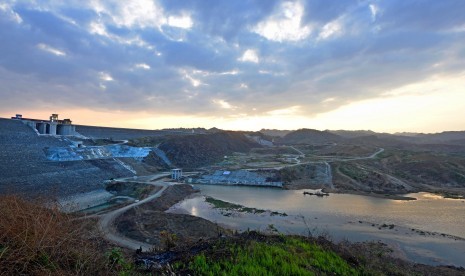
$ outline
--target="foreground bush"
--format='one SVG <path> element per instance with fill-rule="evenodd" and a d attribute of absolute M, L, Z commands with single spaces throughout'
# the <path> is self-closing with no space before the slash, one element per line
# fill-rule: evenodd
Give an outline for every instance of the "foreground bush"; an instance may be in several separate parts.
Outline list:
<path fill-rule="evenodd" d="M 302 238 L 281 236 L 280 237 L 274 236 L 269 237 L 263 236 L 263 241 L 246 238 L 233 241 L 225 241 L 216 243 L 212 249 L 197 255 L 187 262 L 178 262 L 173 265 L 174 269 L 180 271 L 181 274 L 186 273 L 197 275 L 316 275 L 357 275 L 359 271 L 350 265 L 333 251 L 325 249 L 314 242 L 310 242 Z"/>
<path fill-rule="evenodd" d="M 108 274 L 111 270 L 108 266 L 108 260 L 102 252 L 98 250 L 97 245 L 88 238 L 90 232 L 86 227 L 88 223 L 81 220 L 74 220 L 70 215 L 62 213 L 56 207 L 46 208 L 34 202 L 30 202 L 15 196 L 0 196 L 0 275 L 18 275 L 22 274 L 35 275 L 75 275 Z"/>

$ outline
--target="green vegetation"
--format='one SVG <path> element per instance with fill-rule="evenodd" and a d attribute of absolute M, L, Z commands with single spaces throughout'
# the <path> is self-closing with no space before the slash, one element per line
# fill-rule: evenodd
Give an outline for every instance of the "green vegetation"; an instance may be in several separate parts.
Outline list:
<path fill-rule="evenodd" d="M 265 210 L 247 207 L 241 205 L 223 201 L 221 200 L 210 197 L 206 197 L 205 201 L 208 203 L 212 204 L 214 208 L 220 209 L 225 211 L 227 212 L 222 212 L 222 214 L 227 216 L 232 215 L 226 211 L 234 211 L 244 213 L 250 213 L 257 214 L 264 213 L 267 211 Z M 287 216 L 287 214 L 285 213 L 281 213 L 274 211 L 269 213 L 271 214 L 269 215 L 274 216 L 278 215 L 281 216 Z"/>
<path fill-rule="evenodd" d="M 339 167 L 340 171 L 347 176 L 358 181 L 362 181 L 366 179 L 367 177 L 367 173 L 363 171 L 359 168 L 351 164 L 341 164 Z"/>
<path fill-rule="evenodd" d="M 327 250 L 316 244 L 297 237 L 287 237 L 283 236 L 276 241 L 270 243 L 257 241 L 249 241 L 244 244 L 230 243 L 223 244 L 218 246 L 217 250 L 223 250 L 224 256 L 218 259 L 213 259 L 205 254 L 201 254 L 196 256 L 189 262 L 188 267 L 195 275 L 357 275 L 358 271 L 351 266 L 334 252 Z"/>
<path fill-rule="evenodd" d="M 155 186 L 141 183 L 125 182 L 113 182 L 106 185 L 106 190 L 118 196 L 127 196 L 138 199 L 142 199 L 153 193 L 156 188 Z"/>
<path fill-rule="evenodd" d="M 160 232 L 161 241 L 165 250 L 169 250 L 175 247 L 178 240 L 178 236 L 176 234 L 168 232 L 169 231 L 164 230 Z"/>
<path fill-rule="evenodd" d="M 128 261 L 125 257 L 123 253 L 120 248 L 112 248 L 106 255 L 108 262 L 109 267 L 110 267 L 114 270 L 118 271 L 118 275 L 122 276 L 129 275 L 133 275 L 135 268 L 132 262 Z"/>

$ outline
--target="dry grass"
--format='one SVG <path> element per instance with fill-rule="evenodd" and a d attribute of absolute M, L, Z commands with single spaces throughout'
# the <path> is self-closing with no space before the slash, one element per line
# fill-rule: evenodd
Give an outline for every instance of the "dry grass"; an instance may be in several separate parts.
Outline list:
<path fill-rule="evenodd" d="M 89 237 L 88 223 L 81 220 L 73 220 L 73 216 L 59 212 L 57 207 L 46 208 L 36 202 L 24 200 L 17 196 L 0 196 L 0 275 L 80 275 L 111 274 L 112 269 L 108 267 L 108 262 L 103 252 L 97 248 L 97 244 L 91 241 Z"/>

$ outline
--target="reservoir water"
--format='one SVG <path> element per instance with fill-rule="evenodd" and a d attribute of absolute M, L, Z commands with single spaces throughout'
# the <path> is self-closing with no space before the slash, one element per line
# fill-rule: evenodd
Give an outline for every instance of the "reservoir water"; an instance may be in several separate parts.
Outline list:
<path fill-rule="evenodd" d="M 427 193 L 419 193 L 407 195 L 418 199 L 410 201 L 395 200 L 348 194 L 332 194 L 328 197 L 304 196 L 302 190 L 284 190 L 268 188 L 234 186 L 196 185 L 201 194 L 183 201 L 172 207 L 169 212 L 187 213 L 213 221 L 227 227 L 240 230 L 257 229 L 264 231 L 272 224 L 282 233 L 295 234 L 328 234 L 336 240 L 348 239 L 354 241 L 380 240 L 397 249 L 397 254 L 401 257 L 418 262 L 430 264 L 443 264 L 465 266 L 465 200 L 449 199 Z M 245 213 L 220 211 L 204 201 L 206 196 L 253 208 L 274 211 L 287 214 L 287 216 L 272 215 L 268 213 Z"/>

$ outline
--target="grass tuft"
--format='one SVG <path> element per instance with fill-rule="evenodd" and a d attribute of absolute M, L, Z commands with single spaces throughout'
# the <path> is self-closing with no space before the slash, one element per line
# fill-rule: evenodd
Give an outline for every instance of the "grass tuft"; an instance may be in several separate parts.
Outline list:
<path fill-rule="evenodd" d="M 266 243 L 258 241 L 250 241 L 244 244 L 230 243 L 224 246 L 229 250 L 221 259 L 210 259 L 204 254 L 196 255 L 189 264 L 189 269 L 196 275 L 316 275 L 324 274 L 333 275 L 358 275 L 357 271 L 353 268 L 344 260 L 336 254 L 317 245 L 300 238 L 283 236 L 282 240 L 271 243 Z"/>

